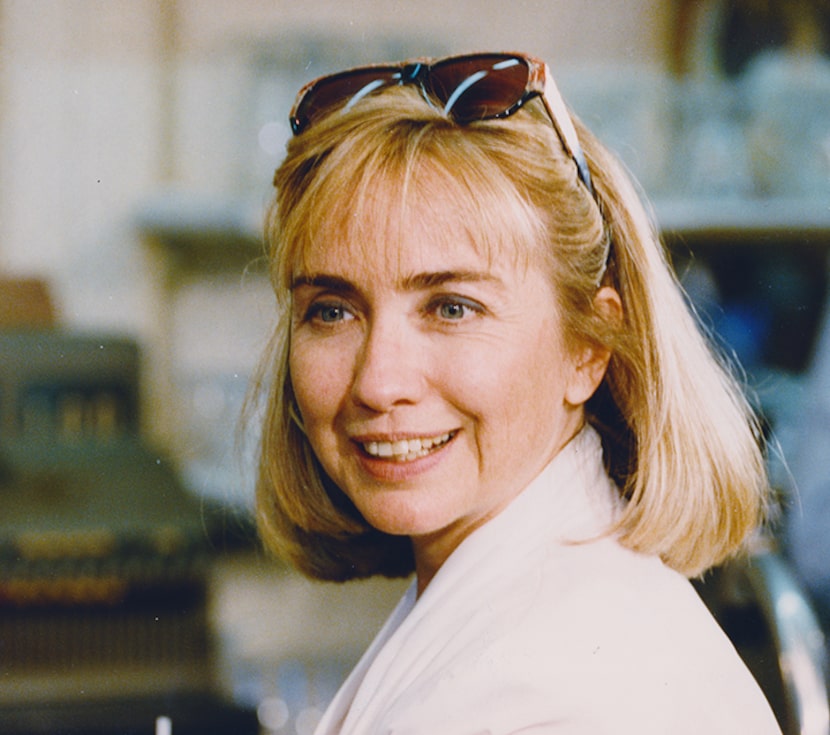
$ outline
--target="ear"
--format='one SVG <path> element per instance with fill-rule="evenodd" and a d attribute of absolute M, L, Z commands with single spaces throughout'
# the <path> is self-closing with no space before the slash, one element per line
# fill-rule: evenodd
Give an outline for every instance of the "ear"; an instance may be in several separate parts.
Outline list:
<path fill-rule="evenodd" d="M 573 406 L 581 406 L 593 395 L 604 377 L 612 352 L 607 348 L 596 345 L 586 344 L 576 349 L 574 356 L 573 372 L 565 393 L 565 400 Z M 612 324 L 619 324 L 622 320 L 622 304 L 618 292 L 613 288 L 606 286 L 599 289 L 594 299 L 595 313 Z"/>

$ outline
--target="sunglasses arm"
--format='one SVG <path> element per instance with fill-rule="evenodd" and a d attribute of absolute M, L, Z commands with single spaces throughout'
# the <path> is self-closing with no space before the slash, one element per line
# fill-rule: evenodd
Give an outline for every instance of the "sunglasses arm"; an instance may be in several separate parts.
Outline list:
<path fill-rule="evenodd" d="M 595 194 L 588 165 L 569 111 L 548 67 L 545 62 L 544 67 L 544 80 L 542 100 L 564 147 L 576 164 L 580 179 L 594 198 Z"/>

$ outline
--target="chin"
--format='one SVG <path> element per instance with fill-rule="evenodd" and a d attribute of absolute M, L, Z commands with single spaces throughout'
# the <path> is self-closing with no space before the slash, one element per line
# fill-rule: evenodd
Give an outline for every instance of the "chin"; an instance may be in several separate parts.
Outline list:
<path fill-rule="evenodd" d="M 446 525 L 445 521 L 432 517 L 414 504 L 397 501 L 393 502 L 356 504 L 367 523 L 376 529 L 386 534 L 398 536 L 421 536 L 436 532 Z"/>

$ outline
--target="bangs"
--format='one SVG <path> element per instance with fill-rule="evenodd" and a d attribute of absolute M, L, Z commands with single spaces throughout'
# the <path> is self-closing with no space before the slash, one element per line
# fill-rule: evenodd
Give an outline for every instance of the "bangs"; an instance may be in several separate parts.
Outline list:
<path fill-rule="evenodd" d="M 505 131 L 505 126 L 496 127 L 485 123 L 460 127 L 439 116 L 428 120 L 406 119 L 382 126 L 367 124 L 365 105 L 361 111 L 361 127 L 341 136 L 338 142 L 307 171 L 299 196 L 281 197 L 278 193 L 279 222 L 275 256 L 276 284 L 288 290 L 297 274 L 305 270 L 307 254 L 325 248 L 348 248 L 353 258 L 395 258 L 404 246 L 417 244 L 416 233 L 428 238 L 432 244 L 456 244 L 459 236 L 470 242 L 488 262 L 510 257 L 523 264 L 542 246 L 546 229 L 540 211 L 505 172 L 506 166 L 492 146 L 483 143 Z"/>

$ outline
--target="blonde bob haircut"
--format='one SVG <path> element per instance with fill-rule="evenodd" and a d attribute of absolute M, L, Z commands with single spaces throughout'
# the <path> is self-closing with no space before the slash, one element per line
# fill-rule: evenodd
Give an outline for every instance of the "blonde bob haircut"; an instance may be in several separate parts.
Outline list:
<path fill-rule="evenodd" d="M 304 434 L 289 375 L 291 284 L 310 242 L 361 242 L 373 233 L 387 237 L 412 196 L 447 200 L 473 240 L 496 257 L 507 252 L 545 259 L 571 344 L 590 343 L 610 349 L 611 359 L 602 385 L 586 405 L 586 418 L 601 434 L 606 465 L 626 502 L 614 531 L 626 547 L 659 556 L 670 566 L 691 577 L 735 553 L 765 516 L 768 488 L 757 423 L 739 385 L 698 328 L 634 186 L 619 164 L 577 120 L 576 125 L 592 173 L 596 199 L 578 182 L 575 164 L 565 153 L 545 113 L 532 103 L 509 118 L 458 125 L 428 106 L 414 87 L 394 87 L 361 101 L 348 112 L 329 114 L 289 142 L 286 157 L 274 175 L 276 194 L 267 222 L 270 272 L 278 302 L 279 322 L 261 375 L 265 404 L 257 490 L 257 522 L 264 544 L 311 577 L 338 581 L 375 575 L 404 576 L 414 570 L 410 539 L 383 534 L 370 526 L 323 471 Z M 617 289 L 624 309 L 621 321 L 596 312 L 594 298 L 600 283 Z"/>

